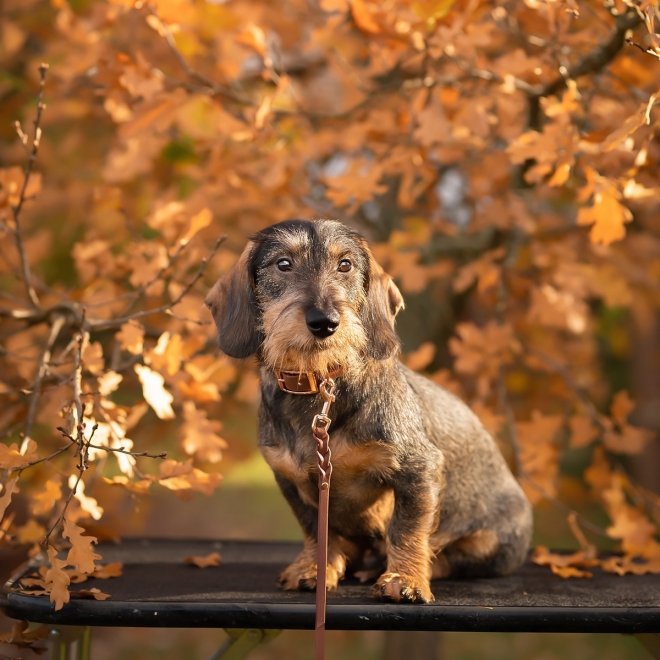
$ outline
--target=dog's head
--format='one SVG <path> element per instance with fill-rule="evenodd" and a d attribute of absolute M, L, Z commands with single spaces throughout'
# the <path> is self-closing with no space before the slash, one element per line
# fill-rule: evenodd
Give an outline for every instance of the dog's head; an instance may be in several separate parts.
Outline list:
<path fill-rule="evenodd" d="M 324 375 L 338 366 L 350 368 L 358 365 L 365 359 L 385 359 L 397 353 L 399 343 L 393 327 L 395 316 L 403 306 L 403 299 L 397 287 L 374 259 L 364 238 L 337 221 L 324 220 L 314 221 L 290 220 L 266 228 L 252 237 L 233 269 L 216 283 L 207 296 L 206 303 L 213 315 L 218 329 L 220 349 L 232 357 L 243 358 L 255 353 L 271 368 L 311 371 Z"/>

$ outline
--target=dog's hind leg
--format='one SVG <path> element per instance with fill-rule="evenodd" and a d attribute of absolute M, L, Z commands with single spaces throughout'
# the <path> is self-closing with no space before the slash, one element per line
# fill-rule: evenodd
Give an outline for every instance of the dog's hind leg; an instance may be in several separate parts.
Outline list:
<path fill-rule="evenodd" d="M 454 541 L 445 547 L 433 560 L 432 578 L 459 577 L 485 577 L 507 575 L 519 568 L 526 558 L 531 534 L 531 515 L 527 507 L 523 507 L 517 515 L 513 515 L 507 520 L 507 524 L 497 529 L 480 529 Z"/>

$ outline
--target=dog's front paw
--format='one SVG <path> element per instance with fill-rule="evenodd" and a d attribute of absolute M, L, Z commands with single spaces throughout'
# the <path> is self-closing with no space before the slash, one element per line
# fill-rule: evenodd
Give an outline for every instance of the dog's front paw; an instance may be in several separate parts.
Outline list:
<path fill-rule="evenodd" d="M 294 590 L 315 591 L 317 584 L 317 566 L 315 562 L 295 561 L 284 570 L 280 575 L 279 582 L 283 589 L 288 590 Z M 338 571 L 332 566 L 328 564 L 326 575 L 326 585 L 328 590 L 336 589 L 340 578 Z"/>
<path fill-rule="evenodd" d="M 397 602 L 428 603 L 435 601 L 428 582 L 420 581 L 420 580 L 394 572 L 387 572 L 382 574 L 374 586 L 374 592 L 377 597 Z"/>

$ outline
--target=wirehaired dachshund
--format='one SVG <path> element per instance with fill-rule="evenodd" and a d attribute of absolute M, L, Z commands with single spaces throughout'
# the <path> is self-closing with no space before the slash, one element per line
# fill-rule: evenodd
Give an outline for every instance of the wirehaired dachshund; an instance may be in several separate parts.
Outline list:
<path fill-rule="evenodd" d="M 337 383 L 331 437 L 333 477 L 330 500 L 327 583 L 333 589 L 348 571 L 375 578 L 374 594 L 387 600 L 424 603 L 434 601 L 430 579 L 454 576 L 498 576 L 514 572 L 526 558 L 532 530 L 531 507 L 490 434 L 465 404 L 449 392 L 406 367 L 399 359 L 400 344 L 394 328 L 395 318 L 404 305 L 400 290 L 374 259 L 364 238 L 337 220 L 289 220 L 261 230 L 251 238 L 233 269 L 216 283 L 205 300 L 216 322 L 221 351 L 237 359 L 255 355 L 261 368 L 261 403 L 259 417 L 259 446 L 304 533 L 304 546 L 296 560 L 281 573 L 280 581 L 285 590 L 316 589 L 317 465 L 316 447 L 309 426 L 322 404 L 318 383 L 330 376 Z"/>

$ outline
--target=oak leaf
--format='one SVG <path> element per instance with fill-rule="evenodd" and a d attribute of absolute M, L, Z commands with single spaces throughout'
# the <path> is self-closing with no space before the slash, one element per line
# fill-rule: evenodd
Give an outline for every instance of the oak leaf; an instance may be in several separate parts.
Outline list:
<path fill-rule="evenodd" d="M 211 495 L 220 483 L 221 475 L 214 473 L 208 473 L 192 466 L 192 460 L 188 460 L 184 462 L 177 462 L 169 459 L 162 462 L 160 466 L 160 472 L 157 482 L 164 487 L 174 491 L 183 498 L 189 497 L 192 491 L 200 492 L 206 495 Z"/>
<path fill-rule="evenodd" d="M 24 524 L 16 529 L 16 536 L 19 543 L 28 544 L 33 544 L 43 539 L 46 532 L 44 527 L 34 519 L 30 519 Z M 51 503 L 51 509 L 52 507 L 52 501 Z"/>
<path fill-rule="evenodd" d="M 369 2 L 369 0 L 349 0 L 351 13 L 357 27 L 362 31 L 368 34 L 379 34 L 383 31 L 378 19 L 379 11 L 377 3 Z"/>
<path fill-rule="evenodd" d="M 85 494 L 85 484 L 75 473 L 69 476 L 68 484 L 69 488 L 75 489 L 74 497 L 80 505 L 80 509 L 95 520 L 100 520 L 103 515 L 104 511 L 95 498 Z M 67 513 L 72 514 L 72 510 L 70 508 Z"/>
<path fill-rule="evenodd" d="M 70 597 L 76 599 L 91 599 L 100 601 L 104 601 L 110 599 L 110 594 L 108 594 L 95 587 L 88 589 L 82 589 L 70 591 Z"/>
<path fill-rule="evenodd" d="M 119 577 L 123 574 L 123 563 L 119 562 L 111 562 L 111 563 L 100 565 L 96 565 L 92 577 L 100 579 L 105 579 Z"/>
<path fill-rule="evenodd" d="M 17 486 L 18 476 L 10 479 L 1 486 L 3 486 L 2 495 L 0 495 L 0 519 L 3 518 L 7 509 L 10 504 L 13 494 L 19 491 Z"/>
<path fill-rule="evenodd" d="M 67 557 L 67 563 L 83 573 L 90 574 L 94 572 L 95 568 L 95 561 L 101 559 L 101 556 L 93 551 L 93 546 L 97 541 L 96 537 L 83 535 L 85 530 L 72 521 L 65 514 L 63 526 L 63 536 L 69 539 L 71 545 Z"/>
<path fill-rule="evenodd" d="M 571 447 L 576 448 L 587 446 L 597 439 L 599 434 L 599 430 L 590 417 L 585 415 L 574 415 L 569 419 L 570 439 Z"/>
<path fill-rule="evenodd" d="M 45 586 L 49 594 L 50 602 L 54 604 L 55 611 L 61 610 L 65 604 L 69 602 L 70 596 L 68 588 L 70 583 L 70 578 L 64 569 L 67 562 L 58 558 L 57 551 L 54 547 L 49 546 L 47 552 L 49 564 L 45 571 L 44 578 Z"/>
<path fill-rule="evenodd" d="M 144 398 L 160 419 L 170 419 L 174 418 L 174 411 L 172 407 L 173 397 L 164 387 L 164 380 L 163 376 L 144 365 L 136 364 L 134 369 L 137 374 L 141 384 Z"/>
<path fill-rule="evenodd" d="M 556 436 L 563 423 L 563 418 L 558 415 L 546 415 L 534 409 L 529 422 L 520 422 L 516 424 L 519 443 L 520 481 L 527 495 L 532 503 L 537 503 L 543 499 L 554 497 L 556 493 L 556 485 L 559 469 L 558 463 L 559 453 Z"/>
<path fill-rule="evenodd" d="M 37 491 L 32 497 L 32 513 L 36 516 L 40 516 L 52 511 L 53 503 L 59 501 L 62 496 L 61 481 L 59 476 L 47 480 L 43 486 L 43 490 Z"/>
<path fill-rule="evenodd" d="M 414 371 L 420 371 L 429 366 L 436 354 L 436 345 L 432 342 L 424 342 L 416 349 L 408 354 L 405 361 L 407 366 Z"/>
<path fill-rule="evenodd" d="M 603 186 L 601 190 L 595 193 L 591 206 L 582 208 L 578 211 L 577 220 L 578 225 L 591 225 L 590 238 L 593 243 L 598 244 L 608 245 L 625 237 L 625 224 L 632 221 L 632 214 L 629 209 L 621 204 L 619 200 L 619 195 L 613 185 Z"/>
<path fill-rule="evenodd" d="M 641 103 L 636 112 L 628 116 L 623 123 L 607 136 L 600 144 L 600 148 L 604 151 L 610 151 L 622 146 L 624 142 L 642 126 L 647 125 L 651 123 L 651 111 L 658 97 L 658 92 L 650 96 L 646 102 Z"/>
<path fill-rule="evenodd" d="M 590 578 L 594 575 L 589 571 L 584 569 L 598 566 L 599 562 L 594 552 L 590 551 L 582 550 L 573 553 L 565 554 L 551 552 L 546 546 L 539 546 L 534 549 L 532 561 L 539 565 L 548 566 L 555 575 L 564 578 Z"/>
<path fill-rule="evenodd" d="M 200 231 L 211 224 L 213 220 L 212 212 L 207 208 L 203 208 L 189 220 L 185 233 L 179 238 L 179 242 L 182 246 L 186 244 Z"/>
<path fill-rule="evenodd" d="M 513 327 L 507 323 L 500 324 L 495 322 L 490 322 L 481 328 L 471 323 L 462 323 L 456 326 L 456 336 L 449 339 L 449 349 L 455 358 L 454 366 L 457 371 L 464 374 L 473 375 L 477 378 L 477 389 L 482 398 L 487 393 L 492 382 L 499 378 L 502 366 L 512 362 L 521 349 L 520 343 L 514 335 Z"/>
<path fill-rule="evenodd" d="M 185 401 L 183 408 L 184 418 L 182 444 L 184 451 L 189 455 L 194 455 L 201 460 L 216 463 L 222 459 L 222 450 L 228 446 L 225 440 L 218 435 L 222 425 L 218 420 L 209 420 L 205 412 L 199 409 L 190 401 Z"/>
<path fill-rule="evenodd" d="M 203 556 L 190 555 L 184 558 L 184 563 L 195 566 L 199 568 L 204 568 L 221 565 L 221 555 L 217 552 L 212 552 Z"/>
<path fill-rule="evenodd" d="M 135 320 L 130 320 L 123 324 L 115 336 L 121 348 L 135 355 L 139 355 L 143 352 L 144 342 L 144 336 L 145 332 L 144 327 L 141 323 Z"/>
<path fill-rule="evenodd" d="M 19 469 L 38 458 L 37 447 L 36 443 L 32 440 L 28 439 L 27 444 L 19 448 L 17 444 L 13 443 L 9 445 L 0 444 L 0 469 L 11 470 Z"/>

